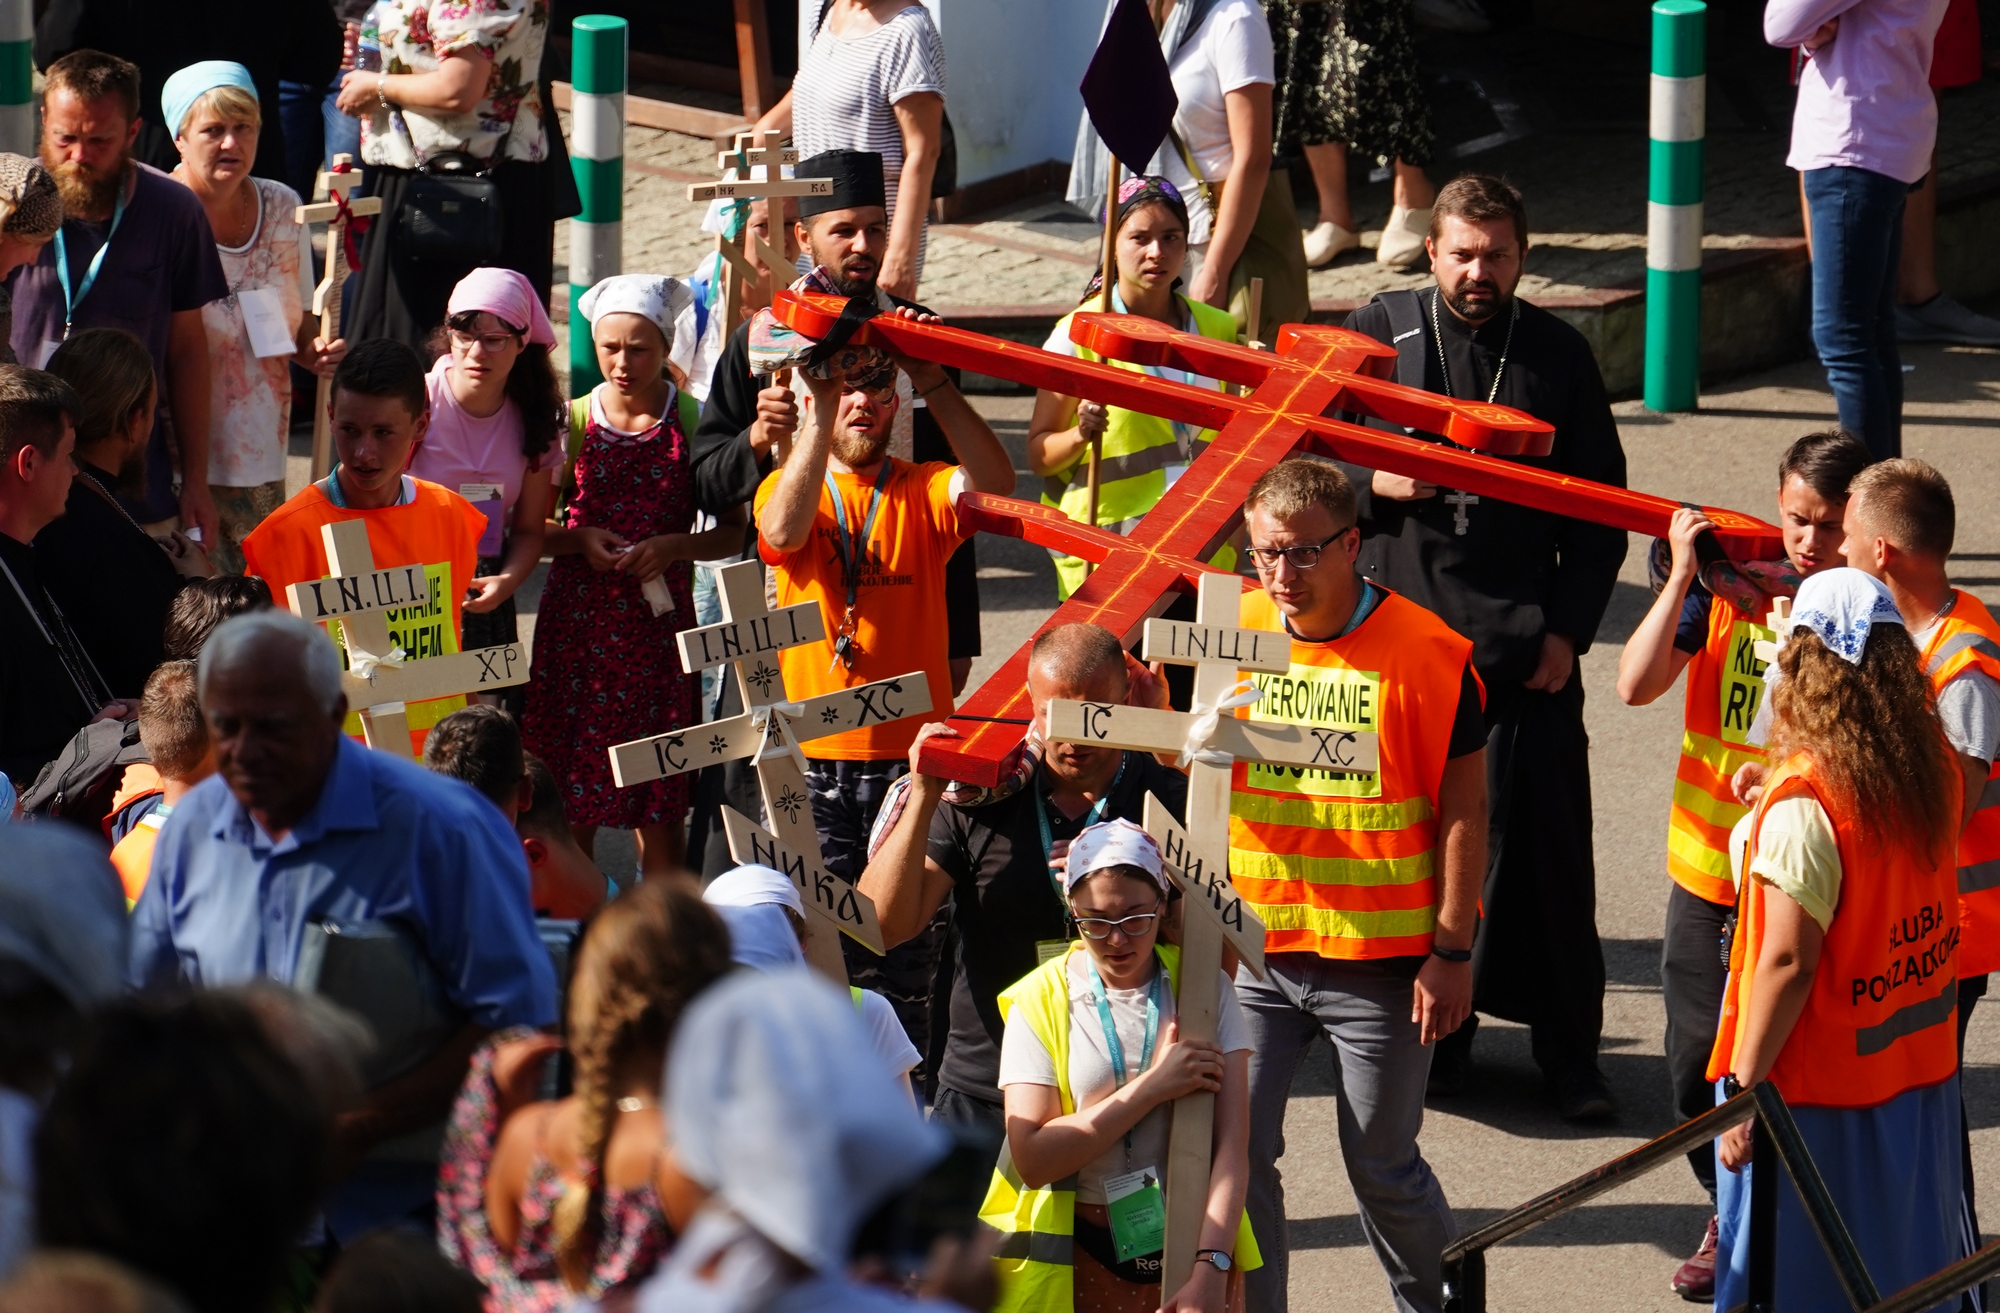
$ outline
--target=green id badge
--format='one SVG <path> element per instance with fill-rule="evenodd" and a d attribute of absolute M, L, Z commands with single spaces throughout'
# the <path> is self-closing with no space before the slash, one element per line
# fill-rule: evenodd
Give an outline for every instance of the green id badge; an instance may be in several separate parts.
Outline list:
<path fill-rule="evenodd" d="M 1164 1197 L 1157 1173 L 1151 1168 L 1143 1168 L 1136 1171 L 1104 1179 L 1104 1186 L 1110 1223 L 1120 1263 L 1163 1250 L 1165 1228 Z"/>
<path fill-rule="evenodd" d="M 1037 966 L 1042 966 L 1051 960 L 1067 955 L 1073 941 L 1063 939 L 1059 940 L 1044 940 L 1036 941 Z"/>

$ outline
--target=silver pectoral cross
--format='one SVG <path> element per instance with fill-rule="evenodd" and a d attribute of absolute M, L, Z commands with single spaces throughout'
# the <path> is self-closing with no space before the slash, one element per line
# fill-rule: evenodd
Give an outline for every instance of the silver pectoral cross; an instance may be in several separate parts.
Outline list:
<path fill-rule="evenodd" d="M 1454 507 L 1454 527 L 1456 536 L 1466 536 L 1469 526 L 1468 506 L 1480 502 L 1479 496 L 1460 490 L 1456 490 L 1444 497 L 1442 501 Z"/>

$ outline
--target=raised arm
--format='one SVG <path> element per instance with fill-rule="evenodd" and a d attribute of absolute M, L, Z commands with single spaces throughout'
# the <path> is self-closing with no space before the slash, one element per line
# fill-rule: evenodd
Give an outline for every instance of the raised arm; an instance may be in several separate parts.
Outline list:
<path fill-rule="evenodd" d="M 780 471 L 777 486 L 758 514 L 757 529 L 764 543 L 775 553 L 788 554 L 806 545 L 818 509 L 830 448 L 830 435 L 841 397 L 839 380 L 822 379 L 806 373 L 812 404 L 803 417 L 789 457 Z"/>
<path fill-rule="evenodd" d="M 1668 538 L 1672 547 L 1672 564 L 1667 582 L 1639 626 L 1629 638 L 1620 659 L 1617 686 L 1618 696 L 1629 706 L 1646 706 L 1671 689 L 1692 656 L 1675 647 L 1674 640 L 1687 594 L 1694 578 L 1696 563 L 1694 539 L 1714 526 L 1700 511 L 1684 508 L 1674 511 Z"/>
<path fill-rule="evenodd" d="M 903 811 L 858 881 L 858 890 L 873 901 L 886 947 L 893 947 L 914 937 L 928 924 L 952 889 L 949 875 L 927 856 L 928 837 L 946 782 L 918 771 L 917 764 L 924 741 L 936 737 L 957 738 L 957 733 L 938 721 L 923 725 L 909 753 L 911 772 Z"/>

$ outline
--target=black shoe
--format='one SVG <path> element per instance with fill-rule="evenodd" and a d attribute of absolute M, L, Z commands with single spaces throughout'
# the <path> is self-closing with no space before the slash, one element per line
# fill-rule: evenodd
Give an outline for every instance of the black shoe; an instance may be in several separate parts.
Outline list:
<path fill-rule="evenodd" d="M 1573 1122 L 1588 1122 L 1608 1120 L 1616 1116 L 1617 1108 L 1608 1085 L 1596 1070 L 1584 1068 L 1548 1076 L 1549 1088 L 1562 1119 Z"/>

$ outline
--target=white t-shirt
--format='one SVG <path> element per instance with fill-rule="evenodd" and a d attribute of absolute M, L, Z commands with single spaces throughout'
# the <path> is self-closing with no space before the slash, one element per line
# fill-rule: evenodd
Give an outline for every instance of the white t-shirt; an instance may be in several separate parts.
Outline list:
<path fill-rule="evenodd" d="M 1181 44 L 1170 61 L 1170 75 L 1180 102 L 1172 124 L 1208 182 L 1225 180 L 1234 162 L 1225 101 L 1226 93 L 1255 84 L 1275 85 L 1274 54 L 1267 18 L 1255 0 L 1222 0 Z M 1191 185 L 1184 189 L 1190 210 L 1190 244 L 1201 245 L 1209 240 L 1212 219 Z M 1172 181 L 1191 184 L 1177 149 L 1169 141 L 1161 153 Z"/>
<path fill-rule="evenodd" d="M 1088 951 L 1072 951 L 1066 962 L 1070 1011 L 1068 1082 L 1079 1110 L 1109 1099 L 1118 1088 L 1090 981 Z M 1165 1167 L 1171 1119 L 1170 1105 L 1162 1104 L 1148 1113 L 1131 1131 L 1129 1161 L 1123 1138 L 1078 1174 L 1076 1196 L 1078 1202 L 1104 1204 L 1103 1180 L 1144 1166 Z M 1015 1084 L 1057 1086 L 1052 1056 L 1026 1022 L 1024 1011 L 1017 1009 L 1009 1017 L 1002 1039 L 998 1084 L 1002 1089 Z M 1107 988 L 1106 995 L 1125 1058 L 1128 1081 L 1140 1072 L 1149 988 L 1126 990 Z M 1221 983 L 1216 1044 L 1226 1053 L 1246 1051 L 1253 1047 L 1230 979 L 1218 972 Z M 1173 993 L 1162 987 L 1159 1015 L 1159 1035 L 1176 1014 Z"/>
<path fill-rule="evenodd" d="M 887 998 L 870 990 L 863 990 L 861 996 L 860 1019 L 869 1033 L 875 1049 L 893 1075 L 901 1079 L 922 1060 L 922 1056 L 911 1041 Z"/>
<path fill-rule="evenodd" d="M 1991 763 L 2000 752 L 2000 690 L 1991 678 L 1975 667 L 1969 667 L 1952 678 L 1937 695 L 1938 714 L 1947 738 L 1956 752 Z M 1927 651 L 1943 621 L 1941 617 L 1925 629 L 1910 636 L 1920 652 Z"/>

